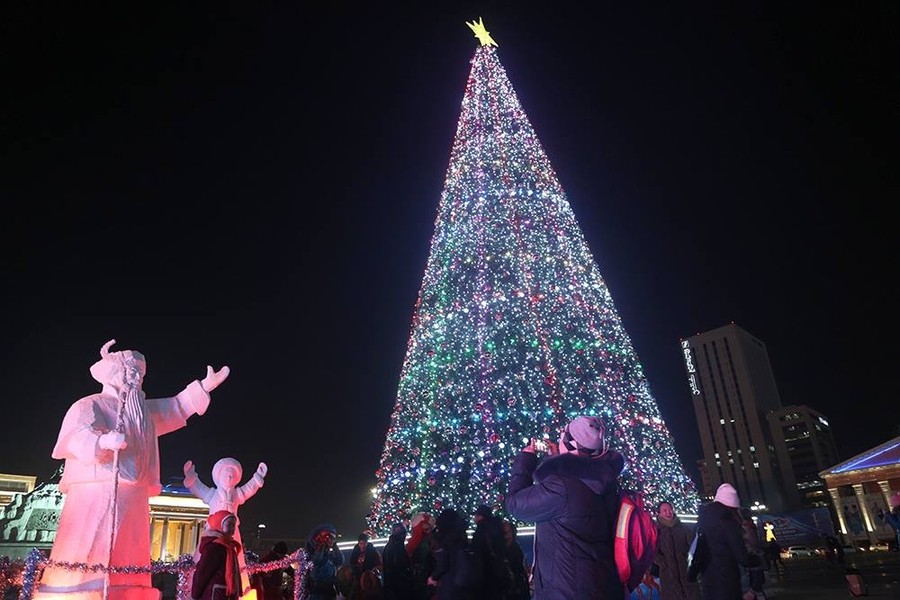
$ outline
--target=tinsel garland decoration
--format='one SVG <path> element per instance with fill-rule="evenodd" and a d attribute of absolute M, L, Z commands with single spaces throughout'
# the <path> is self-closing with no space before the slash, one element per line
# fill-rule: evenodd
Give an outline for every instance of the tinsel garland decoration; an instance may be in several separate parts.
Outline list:
<path fill-rule="evenodd" d="M 19 559 L 13 560 L 6 556 L 0 556 L 0 598 L 5 597 L 8 589 L 15 587 L 21 586 L 23 572 L 25 565 L 23 560 Z"/>
<path fill-rule="evenodd" d="M 264 571 L 266 572 L 278 569 L 293 568 L 294 572 L 294 579 L 293 592 L 294 600 L 302 600 L 306 598 L 307 594 L 302 582 L 306 581 L 306 575 L 313 564 L 307 560 L 306 554 L 301 548 L 293 553 L 288 555 L 281 559 L 272 561 L 253 564 L 248 564 L 245 569 L 249 576 Z"/>
<path fill-rule="evenodd" d="M 175 562 L 153 561 L 151 564 L 151 572 L 155 573 L 164 572 L 174 572 L 177 578 L 176 593 L 176 600 L 190 600 L 190 578 L 187 576 L 193 572 L 194 562 L 192 554 L 182 554 Z"/>
<path fill-rule="evenodd" d="M 43 559 L 43 555 L 39 549 L 33 548 L 29 553 L 26 559 L 22 580 L 22 586 L 19 599 L 28 600 L 32 598 L 36 581 L 39 575 L 37 571 L 45 566 Z"/>
<path fill-rule="evenodd" d="M 193 555 L 183 554 L 175 561 L 152 561 L 149 566 L 141 566 L 133 565 L 108 567 L 100 564 L 75 563 L 47 560 L 39 549 L 34 548 L 29 553 L 25 562 L 11 560 L 7 557 L 0 557 L 0 593 L 14 585 L 21 585 L 20 600 L 31 600 L 40 574 L 47 566 L 72 571 L 90 572 L 135 573 L 174 573 L 177 577 L 177 600 L 190 600 L 190 585 L 194 564 Z M 262 563 L 248 564 L 244 569 L 249 576 L 259 572 L 289 568 L 295 565 L 294 594 L 295 600 L 306 598 L 306 591 L 301 583 L 306 580 L 305 576 L 311 565 L 307 560 L 305 552 L 298 550 L 282 559 Z"/>
<path fill-rule="evenodd" d="M 295 570 L 294 575 L 294 600 L 306 600 L 308 597 L 308 592 L 303 584 L 303 582 L 307 581 L 307 574 L 312 568 L 312 562 L 307 560 L 305 553 L 300 550 L 296 551 L 301 557 L 298 561 L 298 566 Z"/>
<path fill-rule="evenodd" d="M 186 600 L 191 598 L 191 578 L 187 577 L 190 570 L 177 570 L 177 575 L 176 600 Z M 186 555 L 193 562 L 191 555 Z"/>

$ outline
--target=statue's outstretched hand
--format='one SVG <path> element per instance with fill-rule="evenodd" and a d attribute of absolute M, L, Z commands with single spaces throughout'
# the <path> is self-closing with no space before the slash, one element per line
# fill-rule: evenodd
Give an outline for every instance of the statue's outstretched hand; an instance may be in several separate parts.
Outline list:
<path fill-rule="evenodd" d="M 228 366 L 223 366 L 219 371 L 215 371 L 212 366 L 207 366 L 207 375 L 200 383 L 204 390 L 208 393 L 213 391 L 217 387 L 229 376 L 230 370 Z"/>
<path fill-rule="evenodd" d="M 267 465 L 263 462 L 261 462 L 258 467 L 257 471 L 255 472 L 261 477 L 265 477 L 267 473 L 268 469 Z"/>
<path fill-rule="evenodd" d="M 191 460 L 188 460 L 184 465 L 183 469 L 185 476 L 182 484 L 189 488 L 190 488 L 197 482 L 198 478 L 195 468 Z"/>

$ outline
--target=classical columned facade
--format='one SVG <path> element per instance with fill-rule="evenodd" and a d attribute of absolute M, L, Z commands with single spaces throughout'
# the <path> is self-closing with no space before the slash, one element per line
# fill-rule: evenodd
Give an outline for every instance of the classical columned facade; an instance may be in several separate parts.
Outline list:
<path fill-rule="evenodd" d="M 890 540 L 896 538 L 893 529 L 879 517 L 880 511 L 888 511 L 892 505 L 900 504 L 900 437 L 897 437 L 821 472 L 820 475 L 826 483 L 830 501 L 837 516 L 840 532 L 848 540 L 857 544 L 870 544 L 880 540 Z"/>
<path fill-rule="evenodd" d="M 151 560 L 174 561 L 183 554 L 193 554 L 196 550 L 209 513 L 208 504 L 190 494 L 168 492 L 164 490 L 162 494 L 150 498 L 151 540 Z"/>
<path fill-rule="evenodd" d="M 56 483 L 44 483 L 29 492 L 15 495 L 9 504 L 0 508 L 0 556 L 8 556 L 12 558 L 25 558 L 33 548 L 49 551 L 55 540 L 59 517 L 66 498 Z M 208 505 L 180 486 L 166 485 L 160 494 L 149 499 L 151 542 L 151 560 L 173 561 L 183 554 L 193 554 L 196 550 L 209 513 Z"/>

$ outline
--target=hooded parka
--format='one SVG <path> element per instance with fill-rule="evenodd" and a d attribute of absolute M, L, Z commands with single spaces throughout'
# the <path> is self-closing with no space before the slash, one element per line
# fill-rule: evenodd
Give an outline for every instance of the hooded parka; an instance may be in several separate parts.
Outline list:
<path fill-rule="evenodd" d="M 618 452 L 610 451 L 597 458 L 571 453 L 548 456 L 539 463 L 535 453 L 522 451 L 514 461 L 506 507 L 510 515 L 520 520 L 535 523 L 533 581 L 533 599 L 557 600 L 593 598 L 600 600 L 621 600 L 626 594 L 618 577 L 614 556 L 614 529 L 618 508 L 618 478 L 624 466 L 624 459 Z"/>

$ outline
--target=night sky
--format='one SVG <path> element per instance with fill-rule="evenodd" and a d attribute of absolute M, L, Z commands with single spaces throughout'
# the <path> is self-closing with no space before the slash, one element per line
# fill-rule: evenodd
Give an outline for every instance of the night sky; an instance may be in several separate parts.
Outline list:
<path fill-rule="evenodd" d="M 766 343 L 784 404 L 808 404 L 830 418 L 843 459 L 898 435 L 895 330 L 897 252 L 892 207 L 898 194 L 898 31 L 900 4 L 893 2 L 673 6 L 669 4 L 595 3 L 590 14 L 553 3 L 421 3 L 419 8 L 349 7 L 350 3 L 190 2 L 174 7 L 112 3 L 101 7 L 23 3 L 0 9 L 0 183 L 3 298 L 0 471 L 50 478 L 60 463 L 50 457 L 62 418 L 74 399 L 100 390 L 87 371 L 108 338 L 148 356 L 145 390 L 150 397 L 172 395 L 211 366 L 232 368 L 205 415 L 160 440 L 163 479 L 178 477 L 189 458 L 208 485 L 213 462 L 227 455 L 242 461 L 246 480 L 261 460 L 271 468 L 264 489 L 239 509 L 245 538 L 263 521 L 271 537 L 301 538 L 318 522 L 333 521 L 347 540 L 362 529 L 393 404 L 475 40 L 465 22 L 482 16 L 509 77 L 547 153 L 603 274 L 689 473 L 702 454 L 678 339 L 734 322 Z"/>

